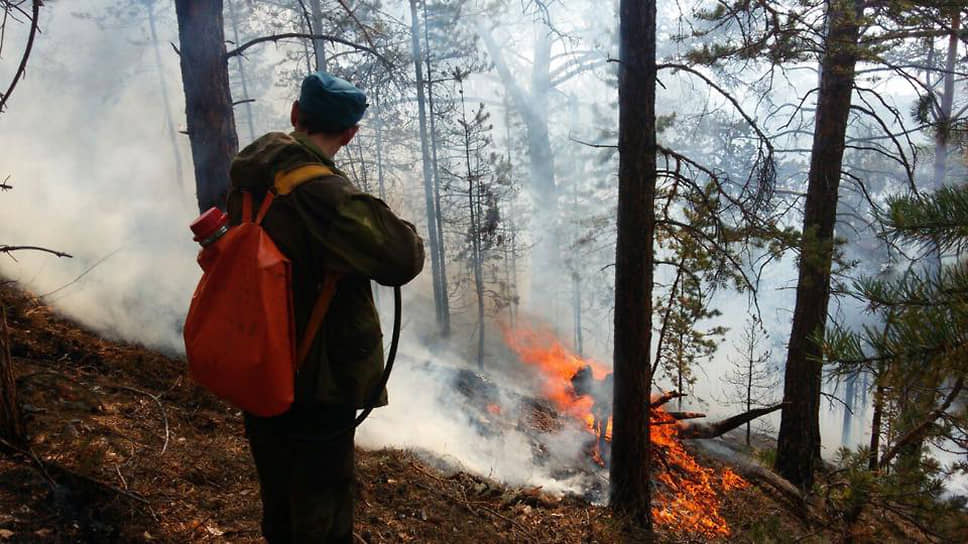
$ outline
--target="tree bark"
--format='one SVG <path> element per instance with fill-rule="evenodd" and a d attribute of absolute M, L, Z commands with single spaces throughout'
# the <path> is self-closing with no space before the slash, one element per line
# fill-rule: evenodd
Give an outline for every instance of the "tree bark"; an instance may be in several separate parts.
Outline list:
<path fill-rule="evenodd" d="M 610 506 L 614 511 L 627 516 L 651 534 L 650 466 L 651 462 L 650 424 L 647 409 L 651 381 L 650 352 L 652 322 L 653 247 L 655 220 L 654 202 L 656 181 L 655 84 L 656 5 L 654 1 L 620 0 L 619 117 L 619 185 L 615 279 L 613 436 L 610 472 Z"/>
<path fill-rule="evenodd" d="M 944 185 L 947 169 L 947 161 L 949 150 L 949 140 L 954 127 L 952 118 L 955 83 L 955 70 L 957 58 L 958 38 L 961 20 L 960 8 L 954 8 L 951 18 L 951 32 L 949 39 L 945 68 L 945 72 L 943 76 L 943 94 L 941 98 L 940 111 L 937 121 L 937 129 L 935 137 L 934 182 L 935 191 Z"/>
<path fill-rule="evenodd" d="M 320 0 L 310 0 L 311 5 L 312 27 L 310 33 L 320 34 L 323 32 L 322 27 L 323 20 Z M 315 67 L 317 71 L 323 71 L 327 70 L 327 66 L 325 52 L 325 41 L 322 39 L 313 39 L 314 48 L 315 62 Z"/>
<path fill-rule="evenodd" d="M 427 102 L 430 133 L 431 155 L 436 228 L 439 248 L 437 254 L 439 275 L 440 307 L 440 328 L 442 337 L 448 337 L 450 333 L 450 314 L 444 240 L 440 188 L 440 174 L 439 169 L 435 106 L 434 102 L 432 64 L 431 59 L 427 1 L 423 4 L 424 23 L 424 38 L 427 51 L 425 58 L 427 73 Z"/>
<path fill-rule="evenodd" d="M 248 85 L 242 55 L 236 56 L 236 65 L 239 76 L 239 81 L 242 92 L 242 100 L 249 100 Z M 238 19 L 235 7 L 235 0 L 228 0 L 230 19 L 234 40 L 237 45 L 241 43 L 238 27 Z M 246 114 L 246 121 L 250 143 L 256 139 L 255 128 L 252 110 L 252 103 L 248 101 L 243 104 Z"/>
<path fill-rule="evenodd" d="M 819 412 L 821 385 L 821 347 L 817 338 L 824 332 L 829 297 L 838 193 L 858 50 L 859 22 L 863 7 L 862 0 L 830 0 L 827 8 L 828 32 L 821 64 L 821 72 L 805 210 L 796 301 L 785 372 L 784 402 L 777 444 L 776 468 L 780 474 L 802 489 L 808 489 L 812 486 L 815 466 L 820 456 Z"/>
<path fill-rule="evenodd" d="M 744 413 L 735 415 L 720 421 L 709 423 L 699 423 L 677 422 L 679 429 L 679 437 L 683 439 L 706 439 L 718 437 L 755 419 L 776 411 L 782 408 L 783 404 L 780 404 L 769 407 L 754 409 L 748 411 Z"/>
<path fill-rule="evenodd" d="M 154 10 L 155 1 L 148 1 L 145 6 L 147 14 L 155 61 L 158 70 L 161 99 L 165 114 L 165 118 L 174 160 L 176 182 L 180 190 L 184 191 L 184 177 L 180 152 L 178 142 L 178 134 L 176 130 L 174 120 L 168 95 L 167 82 L 158 39 Z"/>
<path fill-rule="evenodd" d="M 26 433 L 19 405 L 16 398 L 16 382 L 13 374 L 9 332 L 7 326 L 5 308 L 0 304 L 0 437 L 15 445 L 20 446 L 26 444 Z"/>
<path fill-rule="evenodd" d="M 176 0 L 175 4 L 179 30 L 180 60 L 186 107 L 187 126 L 191 144 L 199 209 L 203 211 L 213 206 L 224 208 L 230 182 L 229 173 L 231 160 L 238 150 L 238 143 L 228 73 L 222 14 L 223 4 L 221 0 Z"/>
<path fill-rule="evenodd" d="M 431 258 L 433 291 L 434 295 L 436 319 L 439 328 L 443 329 L 442 297 L 447 295 L 441 292 L 441 278 L 440 263 L 442 259 L 440 243 L 438 239 L 437 217 L 433 187 L 432 164 L 430 154 L 430 143 L 428 138 L 426 104 L 424 89 L 425 82 L 423 74 L 422 55 L 419 34 L 419 22 L 417 12 L 416 0 L 410 0 L 412 52 L 414 59 L 420 135 L 428 234 Z"/>

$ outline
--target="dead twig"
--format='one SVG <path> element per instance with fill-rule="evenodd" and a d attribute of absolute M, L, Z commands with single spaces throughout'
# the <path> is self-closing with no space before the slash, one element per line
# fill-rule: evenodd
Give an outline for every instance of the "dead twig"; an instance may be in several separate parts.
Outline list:
<path fill-rule="evenodd" d="M 121 483 L 124 490 L 128 490 L 128 486 L 126 481 L 120 469 L 120 465 L 115 465 L 116 472 L 118 475 Z"/>
<path fill-rule="evenodd" d="M 528 541 L 534 541 L 530 536 L 531 532 L 526 528 L 516 521 L 494 510 L 488 506 L 479 503 L 475 505 L 481 510 L 506 521 L 522 533 Z"/>
<path fill-rule="evenodd" d="M 166 411 L 159 397 L 151 393 L 139 389 L 121 385 L 109 385 L 111 384 L 103 386 L 116 389 L 123 390 L 146 396 L 152 399 L 158 407 L 161 413 L 164 425 L 164 441 L 162 449 L 159 455 L 162 455 L 166 452 L 170 437 L 169 422 Z"/>
<path fill-rule="evenodd" d="M 42 370 L 22 375 L 15 378 L 18 384 L 39 376 L 49 376 L 56 379 L 67 381 L 81 388 L 92 395 L 97 404 L 98 410 L 103 412 L 105 407 L 101 398 L 96 391 L 89 386 L 70 376 L 53 370 Z"/>
<path fill-rule="evenodd" d="M 61 465 L 41 460 L 32 450 L 24 450 L 0 438 L 0 446 L 16 457 L 29 459 L 31 464 L 35 464 L 51 485 L 58 485 L 51 472 L 69 481 L 81 482 L 103 491 L 109 492 L 149 506 L 148 500 L 139 494 L 110 485 Z"/>
<path fill-rule="evenodd" d="M 187 542 L 194 534 L 198 529 L 211 519 L 212 515 L 211 514 L 203 519 L 198 521 L 194 524 L 187 530 L 182 538 L 182 540 Z"/>
<path fill-rule="evenodd" d="M 37 296 L 36 298 L 41 299 L 57 293 L 73 285 L 104 262 L 122 249 L 123 248 L 119 247 L 98 260 L 71 281 L 51 291 Z"/>
<path fill-rule="evenodd" d="M 439 482 L 444 482 L 447 481 L 437 476 L 432 474 L 415 463 L 411 462 L 410 464 L 412 468 L 425 475 Z"/>
<path fill-rule="evenodd" d="M 72 258 L 72 255 L 59 251 L 37 246 L 20 246 L 0 245 L 0 253 L 11 253 L 17 251 L 23 251 L 27 250 L 45 252 L 49 253 L 62 258 Z"/>

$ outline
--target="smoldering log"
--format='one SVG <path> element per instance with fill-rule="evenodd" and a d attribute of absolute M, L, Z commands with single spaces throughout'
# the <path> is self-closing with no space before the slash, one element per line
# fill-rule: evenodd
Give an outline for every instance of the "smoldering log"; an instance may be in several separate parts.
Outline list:
<path fill-rule="evenodd" d="M 676 423 L 679 429 L 679 437 L 683 439 L 705 439 L 718 437 L 748 422 L 783 408 L 784 404 L 782 403 L 769 407 L 754 409 L 716 422 L 708 423 L 703 422 L 699 423 L 677 421 Z"/>

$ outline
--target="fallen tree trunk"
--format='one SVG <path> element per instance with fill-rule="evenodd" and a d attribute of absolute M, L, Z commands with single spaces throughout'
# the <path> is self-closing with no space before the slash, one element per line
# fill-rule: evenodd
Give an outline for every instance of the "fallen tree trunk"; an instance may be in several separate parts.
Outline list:
<path fill-rule="evenodd" d="M 676 422 L 679 428 L 679 437 L 683 439 L 705 439 L 718 437 L 752 420 L 781 409 L 785 405 L 782 403 L 773 406 L 751 410 L 725 419 L 720 421 L 709 423 Z"/>
<path fill-rule="evenodd" d="M 698 419 L 707 417 L 705 413 L 686 411 L 679 411 L 675 412 L 666 412 L 666 414 L 670 416 L 675 420 L 679 420 Z"/>
<path fill-rule="evenodd" d="M 720 442 L 698 442 L 694 444 L 703 454 L 716 459 L 727 465 L 738 474 L 749 481 L 776 492 L 776 496 L 781 497 L 795 514 L 805 520 L 820 521 L 820 518 L 802 492 L 786 479 L 757 463 L 744 454 L 737 452 Z"/>

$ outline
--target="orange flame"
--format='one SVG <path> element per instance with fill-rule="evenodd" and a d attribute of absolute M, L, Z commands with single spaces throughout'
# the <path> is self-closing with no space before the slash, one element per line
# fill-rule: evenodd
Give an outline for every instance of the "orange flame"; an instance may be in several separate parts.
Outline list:
<path fill-rule="evenodd" d="M 659 408 L 651 412 L 651 439 L 654 457 L 661 456 L 663 463 L 653 463 L 652 472 L 654 480 L 658 483 L 653 504 L 653 517 L 656 523 L 674 530 L 711 536 L 728 536 L 731 530 L 720 512 L 722 493 L 749 485 L 743 479 L 727 468 L 719 473 L 714 469 L 701 466 L 685 449 L 678 437 L 678 429 L 672 417 Z M 570 380 L 580 368 L 590 365 L 594 379 L 601 380 L 611 371 L 599 362 L 580 357 L 564 347 L 554 334 L 547 330 L 513 329 L 505 328 L 504 333 L 505 341 L 523 362 L 538 369 L 542 378 L 542 393 L 562 412 L 570 415 L 582 423 L 590 432 L 594 432 L 593 399 L 589 396 L 576 397 Z M 590 454 L 597 463 L 602 464 L 597 449 Z M 606 437 L 611 438 L 611 418 L 609 418 Z"/>

